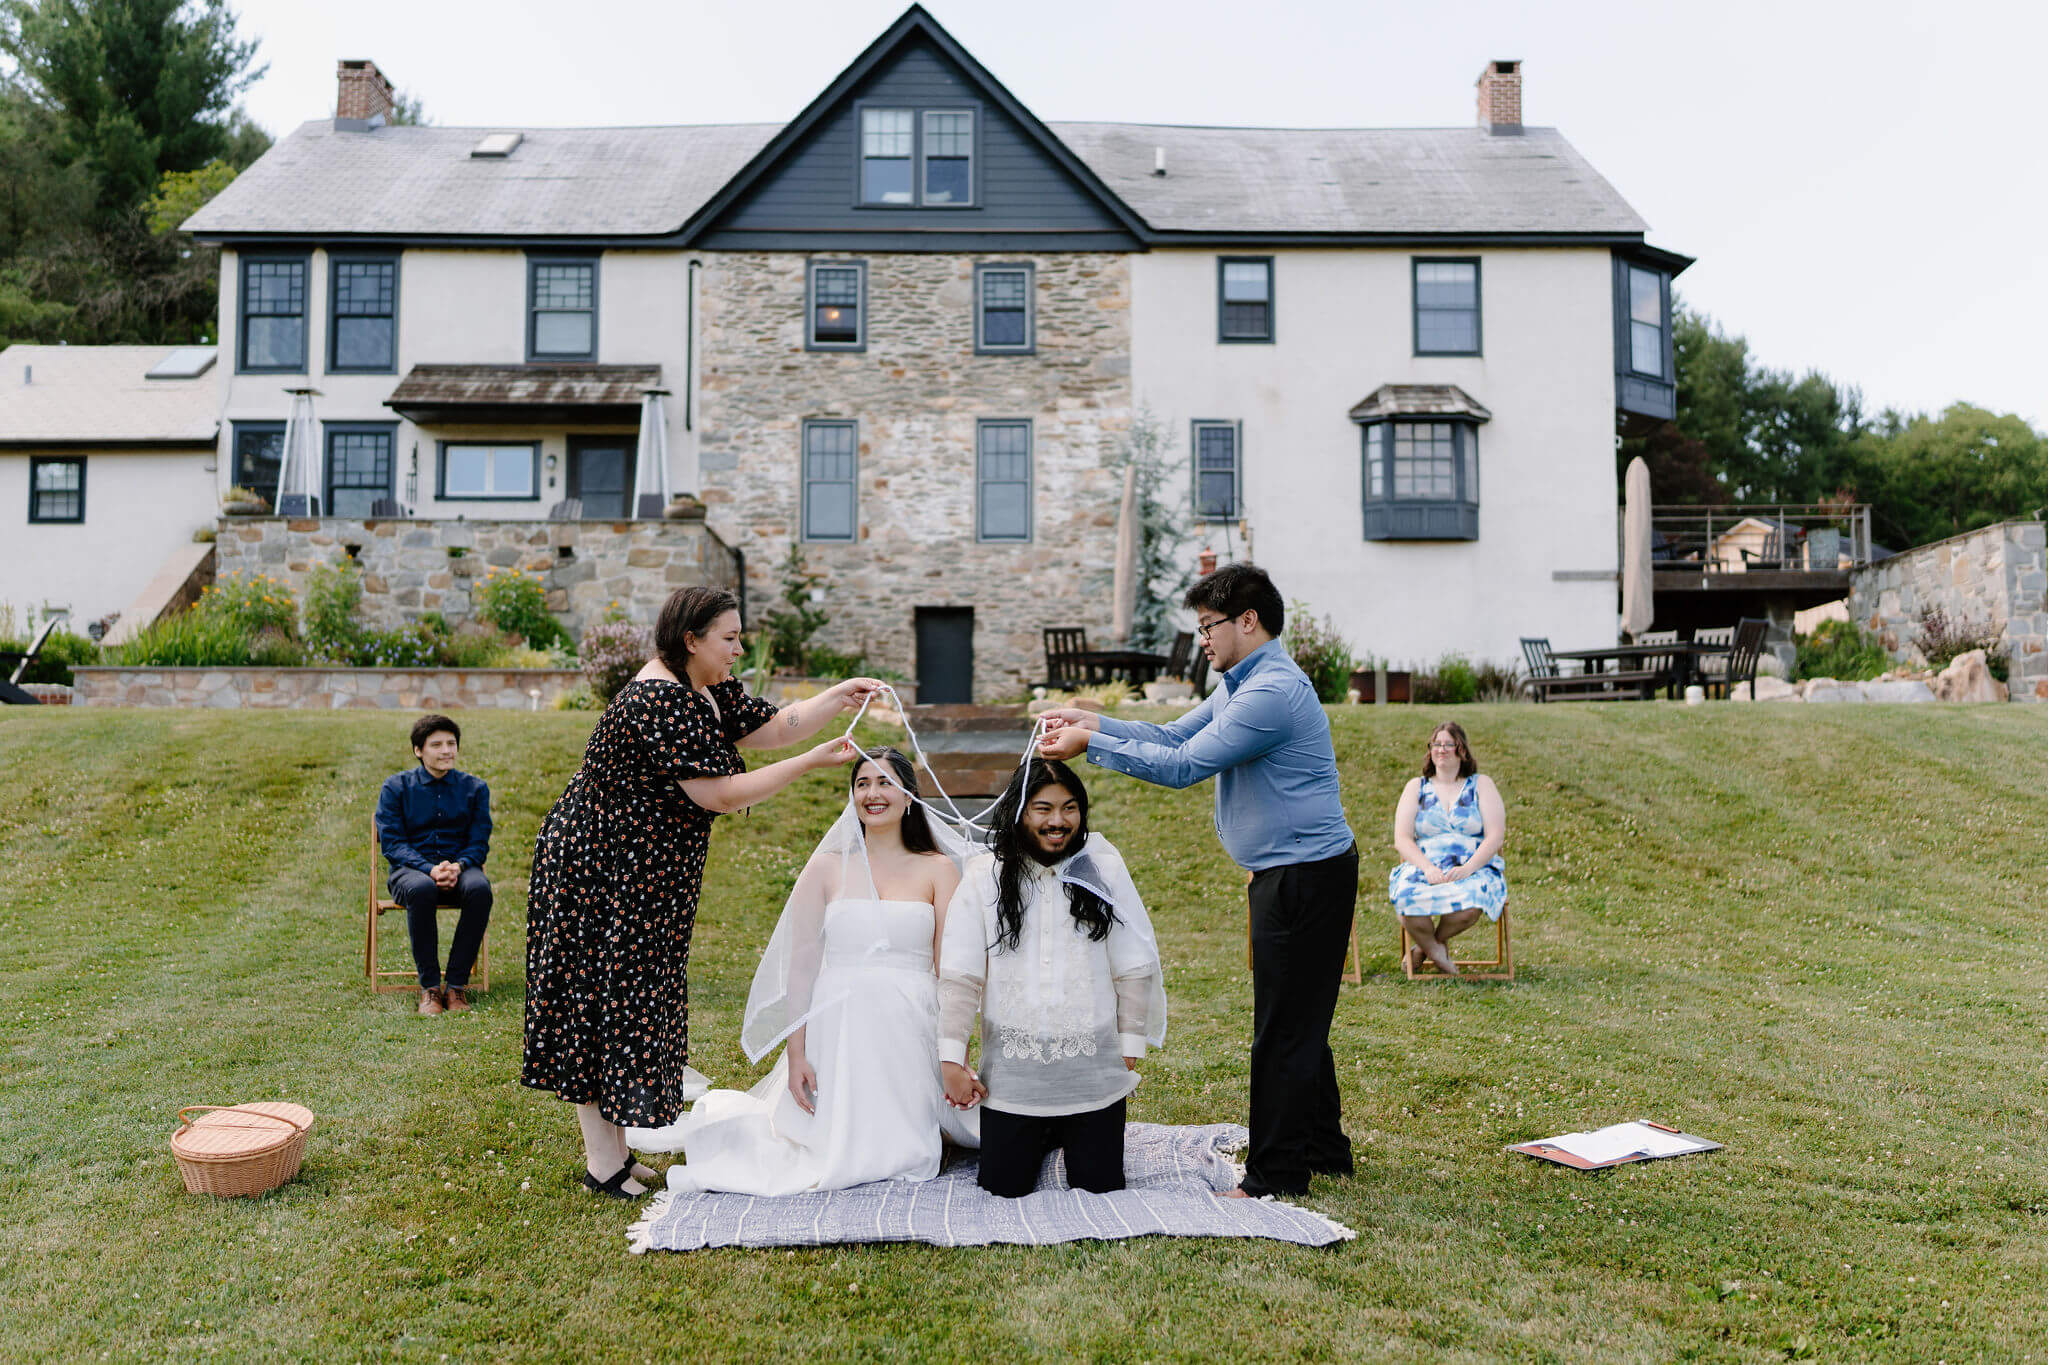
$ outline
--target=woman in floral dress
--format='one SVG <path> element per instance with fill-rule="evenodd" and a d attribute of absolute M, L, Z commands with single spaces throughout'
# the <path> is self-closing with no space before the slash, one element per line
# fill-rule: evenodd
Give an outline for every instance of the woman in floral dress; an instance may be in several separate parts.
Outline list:
<path fill-rule="evenodd" d="M 580 768 L 543 822 L 537 839 L 529 895 L 525 1048 L 521 1082 L 575 1104 L 585 1147 L 585 1187 L 620 1198 L 638 1198 L 656 1177 L 627 1150 L 624 1127 L 665 1127 L 681 1112 L 688 1046 L 686 969 L 711 824 L 715 816 L 756 804 L 811 770 L 847 763 L 857 752 L 843 737 L 749 773 L 738 750 L 787 746 L 809 738 L 881 684 L 857 677 L 782 711 L 748 694 L 730 672 L 742 652 L 737 599 L 725 588 L 691 587 L 673 593 L 656 622 L 655 657 L 613 698 L 591 733 Z"/>
<path fill-rule="evenodd" d="M 1421 775 L 1404 786 L 1394 819 L 1394 845 L 1402 860 L 1389 874 L 1389 897 L 1412 939 L 1411 966 L 1420 967 L 1423 956 L 1449 976 L 1459 973 L 1445 946 L 1451 938 L 1472 926 L 1482 916 L 1497 922 L 1505 907 L 1507 893 L 1500 851 L 1506 834 L 1504 803 L 1493 781 L 1478 771 L 1462 727 L 1447 721 L 1432 732 Z"/>

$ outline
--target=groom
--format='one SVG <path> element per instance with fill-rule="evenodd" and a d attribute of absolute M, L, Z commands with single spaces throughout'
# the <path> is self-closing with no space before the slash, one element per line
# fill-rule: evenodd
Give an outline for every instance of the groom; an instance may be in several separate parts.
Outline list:
<path fill-rule="evenodd" d="M 1305 1193 L 1312 1173 L 1351 1174 L 1351 1146 L 1341 1127 L 1340 1099 L 1328 1040 L 1357 893 L 1359 857 L 1341 802 L 1329 721 L 1309 680 L 1277 640 L 1285 624 L 1282 597 L 1262 569 L 1245 563 L 1225 566 L 1196 582 L 1184 599 L 1195 615 L 1204 652 L 1223 677 L 1219 688 L 1182 718 L 1167 727 L 1123 721 L 1076 709 L 1050 710 L 1041 754 L 1059 760 L 1086 753 L 1090 762 L 1177 789 L 1217 775 L 1215 827 L 1229 856 L 1252 873 L 1249 889 L 1254 1007 L 1250 1071 L 1250 1148 L 1239 1196 Z"/>

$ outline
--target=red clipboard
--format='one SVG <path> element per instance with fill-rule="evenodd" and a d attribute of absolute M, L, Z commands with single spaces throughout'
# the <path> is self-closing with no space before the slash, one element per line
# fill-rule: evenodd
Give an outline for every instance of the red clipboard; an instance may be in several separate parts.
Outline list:
<path fill-rule="evenodd" d="M 1643 1153 L 1635 1153 L 1604 1162 L 1589 1162 L 1575 1155 L 1541 1142 L 1509 1145 L 1504 1150 L 1522 1154 L 1577 1170 L 1599 1170 L 1642 1161 L 1668 1159 Z M 1723 1145 L 1651 1120 L 1637 1120 L 1643 1125 L 1684 1138 L 1701 1145 L 1689 1151 L 1667 1154 L 1673 1157 L 1720 1149 Z"/>

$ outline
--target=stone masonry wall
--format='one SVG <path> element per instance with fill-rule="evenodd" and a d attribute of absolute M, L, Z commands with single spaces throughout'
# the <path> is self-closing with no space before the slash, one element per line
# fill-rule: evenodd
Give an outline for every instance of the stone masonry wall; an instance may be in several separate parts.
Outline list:
<path fill-rule="evenodd" d="M 821 645 L 866 653 L 873 665 L 915 675 L 915 607 L 973 607 L 976 699 L 1016 695 L 1043 671 L 1042 627 L 1076 624 L 1107 645 L 1119 479 L 1103 462 L 1118 450 L 1132 418 L 1130 284 L 1127 257 L 1103 253 L 989 256 L 988 261 L 1035 263 L 1036 354 L 991 356 L 974 354 L 974 255 L 866 254 L 868 316 L 864 353 L 805 351 L 806 260 L 800 253 L 713 253 L 703 276 L 699 491 L 718 534 L 744 552 L 755 614 L 779 599 L 779 569 L 800 526 L 802 425 L 810 417 L 857 421 L 856 540 L 805 547 L 810 565 L 827 573 Z M 976 418 L 1029 418 L 1033 425 L 1033 541 L 981 544 L 976 535 Z"/>
<path fill-rule="evenodd" d="M 313 567 L 354 555 L 363 572 L 363 617 L 384 629 L 437 610 L 455 625 L 472 615 L 471 590 L 490 567 L 519 568 L 542 578 L 549 608 L 577 639 L 615 602 L 635 621 L 651 626 L 668 594 L 678 586 L 706 583 L 737 587 L 737 557 L 702 521 L 523 521 L 234 518 L 222 518 L 217 531 L 218 575 L 265 573 L 283 579 L 302 602 L 306 576 Z"/>
<path fill-rule="evenodd" d="M 1886 648 L 1904 657 L 1918 658 L 1916 642 L 1922 610 L 1938 604 L 1952 619 L 1969 624 L 2002 626 L 2009 657 L 2009 688 L 2013 701 L 2048 700 L 2048 585 L 2048 536 L 2041 521 L 2001 523 L 1913 549 L 1854 573 L 1848 603 L 1848 617 L 1879 637 Z"/>
<path fill-rule="evenodd" d="M 583 682 L 580 671 L 569 669 L 382 669 L 141 667 L 89 667 L 74 669 L 74 705 L 95 706 L 292 709 L 540 709 Z"/>

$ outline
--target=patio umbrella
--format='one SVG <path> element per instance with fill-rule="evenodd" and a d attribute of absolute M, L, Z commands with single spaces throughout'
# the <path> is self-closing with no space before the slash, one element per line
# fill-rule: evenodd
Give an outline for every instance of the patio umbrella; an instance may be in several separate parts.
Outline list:
<path fill-rule="evenodd" d="M 665 411 L 662 400 L 667 390 L 651 389 L 645 392 L 640 420 L 636 461 L 637 516 L 657 519 L 662 517 L 671 498 L 670 475 L 667 451 Z"/>
<path fill-rule="evenodd" d="M 1624 498 L 1622 582 L 1622 631 L 1632 639 L 1647 631 L 1653 622 L 1652 536 L 1649 473 L 1641 456 L 1631 460 L 1625 475 Z"/>
<path fill-rule="evenodd" d="M 1134 463 L 1126 466 L 1117 525 L 1113 580 L 1113 637 L 1128 648 L 1133 627 L 1138 589 L 1138 537 L 1135 481 L 1136 469 Z"/>

